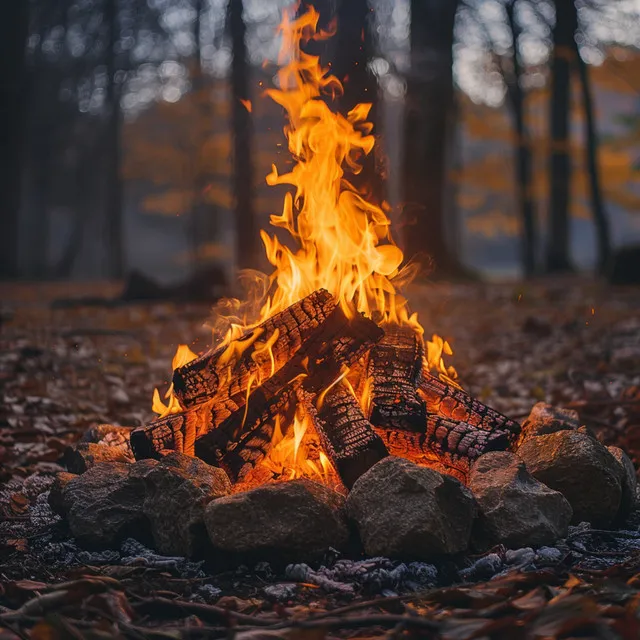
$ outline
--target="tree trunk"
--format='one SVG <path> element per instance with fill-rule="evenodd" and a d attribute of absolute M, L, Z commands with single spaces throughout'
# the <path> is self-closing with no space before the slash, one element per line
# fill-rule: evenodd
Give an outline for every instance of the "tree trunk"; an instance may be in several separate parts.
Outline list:
<path fill-rule="evenodd" d="M 106 205 L 106 221 L 107 227 L 109 275 L 115 279 L 120 279 L 124 276 L 125 265 L 123 227 L 123 187 L 121 175 L 121 147 L 120 140 L 122 120 L 121 105 L 121 84 L 116 77 L 118 70 L 116 48 L 119 36 L 118 0 L 106 0 L 105 15 L 108 31 L 107 68 L 107 82 L 106 101 L 108 112 L 106 135 L 106 178 L 107 182 Z"/>
<path fill-rule="evenodd" d="M 455 125 L 453 114 L 454 97 L 452 67 L 453 63 L 453 30 L 459 0 L 411 0 L 411 69 L 407 78 L 407 89 L 405 101 L 403 184 L 405 207 L 404 243 L 407 258 L 417 259 L 424 267 L 434 262 L 438 275 L 454 275 L 461 272 L 460 265 L 452 254 L 446 240 L 445 207 L 445 194 L 447 144 L 452 138 L 449 132 Z"/>
<path fill-rule="evenodd" d="M 546 263 L 547 271 L 551 273 L 572 271 L 570 256 L 570 212 L 571 166 L 569 128 L 571 100 L 570 89 L 572 61 L 575 55 L 574 37 L 577 26 L 577 15 L 573 0 L 555 0 L 556 22 L 553 31 L 553 50 L 551 64 L 550 137 L 549 183 L 550 187 L 549 216 Z"/>
<path fill-rule="evenodd" d="M 367 0 L 340 0 L 337 9 L 337 33 L 329 42 L 333 54 L 331 58 L 331 71 L 344 85 L 344 94 L 336 101 L 341 113 L 346 114 L 359 103 L 371 103 L 368 120 L 374 124 L 373 134 L 379 136 L 381 117 L 377 79 L 367 66 L 374 54 L 373 16 Z M 349 176 L 349 180 L 358 188 L 369 195 L 378 205 L 384 199 L 384 187 L 382 173 L 376 165 L 375 149 L 369 155 L 362 159 L 362 171 L 356 176 Z"/>
<path fill-rule="evenodd" d="M 258 252 L 258 232 L 254 213 L 253 188 L 254 175 L 252 158 L 253 136 L 251 115 L 241 100 L 249 100 L 249 72 L 245 39 L 246 27 L 243 18 L 243 0 L 229 0 L 228 11 L 228 26 L 232 41 L 232 61 L 231 68 L 233 155 L 233 191 L 235 203 L 236 235 L 236 264 L 239 269 L 256 267 Z"/>
<path fill-rule="evenodd" d="M 508 101 L 512 111 L 516 136 L 516 162 L 517 196 L 522 222 L 522 264 L 524 276 L 528 278 L 536 274 L 537 234 L 534 203 L 532 189 L 532 157 L 529 132 L 525 121 L 524 106 L 524 95 L 521 85 L 521 69 L 518 51 L 518 44 L 520 29 L 515 20 L 514 14 L 515 0 L 506 5 L 507 14 L 512 36 L 513 62 L 513 76 L 507 80 L 507 93 Z"/>
<path fill-rule="evenodd" d="M 594 114 L 589 74 L 588 68 L 579 53 L 577 45 L 574 39 L 575 49 L 575 57 L 579 75 L 585 122 L 585 158 L 588 174 L 592 213 L 597 235 L 598 257 L 597 267 L 600 274 L 607 272 L 611 258 L 611 244 L 609 223 L 602 195 L 600 175 L 598 164 L 598 138 Z"/>
<path fill-rule="evenodd" d="M 2 26 L 0 39 L 5 63 L 3 76 L 0 85 L 0 151 L 2 157 L 0 176 L 0 280 L 16 278 L 19 274 L 18 227 L 21 201 L 22 162 L 25 104 L 25 59 L 29 20 L 29 2 L 25 1 L 7 3 L 0 22 Z"/>

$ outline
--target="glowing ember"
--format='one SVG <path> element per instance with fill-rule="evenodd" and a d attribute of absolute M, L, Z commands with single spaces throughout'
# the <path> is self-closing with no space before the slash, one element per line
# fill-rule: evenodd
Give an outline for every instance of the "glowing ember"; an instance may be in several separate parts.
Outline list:
<path fill-rule="evenodd" d="M 301 51 L 301 44 L 329 35 L 317 31 L 319 14 L 311 7 L 307 12 L 295 19 L 285 16 L 281 25 L 282 44 L 279 61 L 278 87 L 267 91 L 267 95 L 285 109 L 288 123 L 284 130 L 294 165 L 290 173 L 280 174 L 274 164 L 266 180 L 269 185 L 287 184 L 294 188 L 285 197 L 282 214 L 271 216 L 271 226 L 288 231 L 293 249 L 262 229 L 261 234 L 268 260 L 274 267 L 258 306 L 253 306 L 254 312 L 238 313 L 240 304 L 236 304 L 235 315 L 226 313 L 227 331 L 220 346 L 227 347 L 219 363 L 228 363 L 231 377 L 234 363 L 248 349 L 253 347 L 252 358 L 271 360 L 271 375 L 276 371 L 272 348 L 279 334 L 264 335 L 257 329 L 249 339 L 237 340 L 242 334 L 320 288 L 330 290 L 348 318 L 360 312 L 380 323 L 409 325 L 422 336 L 424 331 L 415 314 L 411 314 L 399 288 L 411 279 L 414 270 L 402 266 L 403 254 L 390 235 L 390 221 L 384 209 L 367 201 L 345 177 L 346 169 L 357 175 L 360 170 L 360 160 L 373 149 L 372 123 L 366 122 L 371 104 L 359 104 L 345 116 L 330 110 L 330 99 L 342 92 L 341 82 L 320 65 L 319 58 Z M 315 475 L 327 481 L 332 469 L 323 452 L 311 458 L 304 441 L 314 437 L 313 426 L 301 410 L 296 410 L 292 427 L 278 418 L 270 454 L 261 464 L 278 476 Z M 455 370 L 445 365 L 442 354 L 451 355 L 450 345 L 434 335 L 425 350 L 428 367 L 450 381 L 456 378 Z M 153 410 L 163 416 L 182 409 L 170 388 L 164 405 L 156 389 L 153 402 Z M 366 379 L 357 393 L 350 387 L 366 413 L 370 402 L 370 382 Z M 173 363 L 174 369 L 196 357 L 185 345 L 180 345 Z M 246 395 L 263 381 L 255 377 L 250 380 Z M 226 302 L 227 310 L 235 308 L 232 302 Z M 318 395 L 318 403 L 322 402 L 325 392 Z M 341 378 L 349 374 L 345 368 Z"/>

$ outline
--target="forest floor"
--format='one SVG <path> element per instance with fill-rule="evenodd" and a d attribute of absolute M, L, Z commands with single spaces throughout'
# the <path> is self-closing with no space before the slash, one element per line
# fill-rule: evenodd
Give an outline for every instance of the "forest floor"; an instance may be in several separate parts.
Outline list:
<path fill-rule="evenodd" d="M 352 593 L 328 592 L 314 584 L 299 583 L 290 598 L 264 588 L 282 581 L 269 567 L 241 568 L 216 574 L 210 567 L 202 572 L 183 561 L 135 564 L 76 562 L 47 561 L 41 550 L 60 538 L 60 523 L 45 519 L 38 525 L 38 496 L 47 490 L 65 448 L 96 422 L 138 426 L 152 418 L 151 400 L 154 387 L 166 390 L 176 345 L 187 342 L 195 352 L 211 343 L 211 307 L 203 304 L 100 304 L 88 298 L 70 305 L 67 299 L 88 296 L 117 297 L 116 285 L 1 285 L 0 290 L 0 528 L 0 639 L 234 637 L 240 640 L 268 638 L 316 639 L 338 637 L 377 638 L 511 638 L 517 635 L 534 638 L 640 638 L 640 549 L 617 560 L 616 552 L 595 551 L 603 566 L 581 565 L 570 558 L 535 570 L 512 569 L 484 582 L 461 584 L 442 583 L 418 592 L 398 593 L 386 588 L 376 595 L 357 589 Z M 595 281 L 567 279 L 525 284 L 492 284 L 415 286 L 407 293 L 429 336 L 435 332 L 449 341 L 455 354 L 448 361 L 457 368 L 463 386 L 486 403 L 518 420 L 526 416 L 537 400 L 575 409 L 604 442 L 626 448 L 638 469 L 640 461 L 640 288 L 614 289 Z"/>

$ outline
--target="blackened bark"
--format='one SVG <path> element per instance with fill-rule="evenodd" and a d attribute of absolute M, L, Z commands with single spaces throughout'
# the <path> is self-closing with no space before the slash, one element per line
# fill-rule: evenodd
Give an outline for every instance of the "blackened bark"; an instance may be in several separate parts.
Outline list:
<path fill-rule="evenodd" d="M 22 156 L 25 106 L 25 60 L 29 18 L 29 2 L 23 0 L 18 2 L 10 2 L 3 9 L 3 14 L 0 23 L 0 41 L 2 45 L 3 72 L 0 81 L 0 183 L 0 279 L 12 279 L 19 275 L 18 252 L 18 226 L 20 209 L 21 183 L 23 160 Z"/>
<path fill-rule="evenodd" d="M 598 138 L 595 120 L 589 74 L 586 64 L 580 55 L 574 39 L 575 48 L 575 57 L 579 75 L 582 100 L 583 104 L 585 121 L 585 157 L 588 173 L 588 179 L 590 192 L 592 213 L 596 230 L 598 252 L 597 265 L 599 274 L 607 273 L 611 259 L 611 244 L 609 222 L 602 196 L 600 172 L 598 166 Z"/>
<path fill-rule="evenodd" d="M 121 143 L 120 139 L 122 122 L 121 103 L 121 84 L 118 80 L 117 54 L 116 49 L 119 36 L 118 0 L 106 0 L 105 15 L 108 30 L 107 69 L 107 83 L 106 100 L 108 111 L 108 117 L 106 133 L 106 178 L 107 182 L 106 211 L 109 274 L 112 278 L 119 279 L 123 277 L 125 268 L 124 260 L 123 213 L 123 188 L 121 174 Z"/>
<path fill-rule="evenodd" d="M 511 0 L 506 7 L 507 15 L 511 30 L 513 57 L 513 75 L 507 79 L 507 92 L 508 102 L 512 112 L 516 137 L 516 161 L 517 195 L 522 223 L 522 266 L 525 277 L 532 277 L 536 273 L 537 233 L 534 203 L 532 189 L 532 158 L 530 138 L 524 112 L 525 104 L 525 98 L 521 83 L 522 72 L 518 52 L 518 44 L 520 28 L 515 19 L 514 14 L 515 0 Z"/>
<path fill-rule="evenodd" d="M 233 191 L 235 203 L 236 235 L 236 261 L 238 268 L 248 268 L 255 267 L 258 253 L 258 232 L 254 213 L 253 182 L 254 177 L 253 164 L 253 132 L 251 114 L 242 102 L 249 99 L 249 70 L 247 61 L 246 28 L 243 18 L 243 0 L 229 0 L 228 9 L 228 27 L 231 35 L 232 47 L 231 81 L 232 95 L 233 171 Z"/>
<path fill-rule="evenodd" d="M 551 63 L 550 134 L 549 175 L 550 192 L 549 211 L 549 224 L 547 245 L 546 268 L 549 273 L 572 271 L 570 255 L 570 217 L 569 213 L 572 166 L 571 167 L 569 128 L 571 100 L 570 89 L 572 63 L 575 56 L 574 37 L 577 26 L 577 15 L 573 0 L 555 0 L 556 22 L 553 31 L 553 49 Z"/>
<path fill-rule="evenodd" d="M 460 271 L 459 264 L 448 247 L 445 220 L 445 193 L 447 142 L 453 138 L 449 132 L 454 125 L 453 55 L 454 23 L 459 0 L 411 0 L 411 69 L 407 78 L 405 105 L 403 182 L 405 207 L 404 243 L 407 257 L 417 259 L 425 266 L 433 259 L 438 275 L 449 275 Z"/>

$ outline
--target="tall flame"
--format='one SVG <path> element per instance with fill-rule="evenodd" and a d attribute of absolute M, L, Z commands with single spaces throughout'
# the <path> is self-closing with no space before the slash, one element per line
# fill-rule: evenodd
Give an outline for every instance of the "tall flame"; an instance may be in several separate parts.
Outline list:
<path fill-rule="evenodd" d="M 361 161 L 374 147 L 373 126 L 367 119 L 371 104 L 359 104 L 345 116 L 330 110 L 330 98 L 343 92 L 341 82 L 321 66 L 319 57 L 302 51 L 301 45 L 313 39 L 325 39 L 329 34 L 318 31 L 319 14 L 312 6 L 295 20 L 286 13 L 279 28 L 282 38 L 279 60 L 278 87 L 267 91 L 267 95 L 285 109 L 288 123 L 284 130 L 295 165 L 289 173 L 280 173 L 274 164 L 266 180 L 269 185 L 291 185 L 293 191 L 286 194 L 281 215 L 271 215 L 270 225 L 287 231 L 295 247 L 291 248 L 262 229 L 261 234 L 267 257 L 274 269 L 262 293 L 259 310 L 250 317 L 238 317 L 238 300 L 234 313 L 224 313 L 227 329 L 221 344 L 226 347 L 231 362 L 249 345 L 234 341 L 245 332 L 321 287 L 333 293 L 347 316 L 363 313 L 380 323 L 409 324 L 423 336 L 424 331 L 415 314 L 409 313 L 406 300 L 397 288 L 411 279 L 411 268 L 401 268 L 403 254 L 390 235 L 390 220 L 383 208 L 367 201 L 345 176 L 345 169 L 357 174 L 361 169 Z M 434 334 L 432 341 L 427 341 L 426 360 L 428 366 L 450 381 L 457 377 L 455 370 L 444 362 L 441 354 L 451 355 L 449 344 Z M 274 336 L 255 335 L 260 341 L 259 349 L 269 355 Z M 165 412 L 175 410 L 177 400 L 170 395 Z M 233 309 L 232 301 L 226 301 L 227 309 Z"/>
<path fill-rule="evenodd" d="M 319 57 L 301 51 L 301 43 L 328 35 L 317 30 L 319 15 L 315 9 L 310 9 L 293 21 L 286 13 L 280 28 L 282 44 L 279 60 L 278 88 L 266 91 L 267 95 L 286 110 L 288 122 L 285 132 L 295 167 L 288 173 L 280 174 L 274 164 L 266 180 L 269 185 L 287 184 L 293 187 L 293 193 L 286 194 L 282 214 L 270 216 L 271 226 L 287 230 L 297 248 L 293 250 L 263 230 L 261 234 L 268 260 L 274 267 L 272 292 L 261 309 L 259 322 L 280 311 L 321 287 L 334 293 L 347 316 L 359 311 L 379 321 L 408 321 L 406 302 L 397 292 L 392 279 L 398 276 L 403 255 L 390 236 L 390 221 L 382 208 L 366 201 L 345 176 L 345 167 L 357 174 L 361 169 L 360 160 L 373 149 L 372 124 L 366 121 L 371 104 L 359 104 L 345 116 L 330 110 L 326 99 L 343 91 L 339 80 L 320 65 Z"/>

